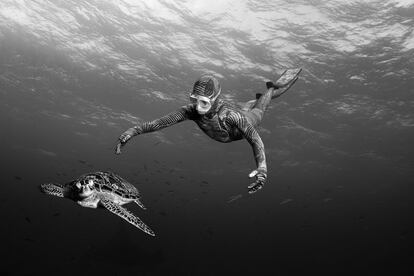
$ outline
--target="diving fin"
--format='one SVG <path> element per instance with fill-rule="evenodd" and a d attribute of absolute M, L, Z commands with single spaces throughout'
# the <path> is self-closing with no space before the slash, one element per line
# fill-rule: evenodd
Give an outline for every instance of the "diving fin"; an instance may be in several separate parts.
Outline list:
<path fill-rule="evenodd" d="M 282 88 L 289 85 L 291 82 L 296 80 L 299 74 L 302 70 L 301 68 L 297 68 L 295 69 L 289 69 L 284 71 L 274 85 L 274 86 L 278 88 Z"/>
<path fill-rule="evenodd" d="M 280 96 L 288 91 L 293 84 L 297 81 L 298 77 L 296 76 L 293 80 L 288 83 L 286 87 L 285 85 L 283 88 L 276 90 L 275 89 L 272 97 L 272 99 L 274 99 Z"/>
<path fill-rule="evenodd" d="M 299 73 L 303 70 L 301 68 L 298 68 L 294 69 L 288 69 L 284 71 L 276 82 L 276 83 L 270 82 L 272 81 L 266 82 L 266 85 L 267 89 L 273 88 L 276 89 L 282 89 L 281 91 L 277 91 L 276 95 L 272 96 L 272 99 L 276 98 L 283 94 L 284 93 L 295 83 L 298 78 Z M 257 93 L 256 95 L 256 99 L 259 99 L 262 95 L 261 93 Z"/>

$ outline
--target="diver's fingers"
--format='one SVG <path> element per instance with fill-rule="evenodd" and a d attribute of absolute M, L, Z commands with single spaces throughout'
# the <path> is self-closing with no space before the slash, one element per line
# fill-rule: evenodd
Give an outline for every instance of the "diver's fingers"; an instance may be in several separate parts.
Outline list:
<path fill-rule="evenodd" d="M 257 185 L 261 183 L 257 181 L 256 181 L 252 183 L 248 186 L 248 189 L 252 189 L 253 188 Z"/>
<path fill-rule="evenodd" d="M 253 185 L 251 188 L 250 187 L 248 193 L 251 194 L 252 194 L 263 188 L 263 185 L 260 183 L 253 183 L 257 185 Z"/>
<path fill-rule="evenodd" d="M 117 154 L 121 154 L 122 153 L 121 150 L 122 144 L 120 143 L 118 143 L 116 147 L 116 149 L 115 153 Z"/>
<path fill-rule="evenodd" d="M 248 191 L 249 194 L 253 194 L 257 192 L 259 190 L 263 188 L 260 186 L 258 188 L 252 189 Z"/>
<path fill-rule="evenodd" d="M 127 134 L 123 133 L 125 134 L 121 134 L 121 137 L 120 135 L 119 139 L 121 143 L 126 143 L 131 137 L 131 135 Z"/>
<path fill-rule="evenodd" d="M 257 175 L 258 171 L 257 170 L 253 170 L 249 175 L 249 178 L 251 178 Z"/>

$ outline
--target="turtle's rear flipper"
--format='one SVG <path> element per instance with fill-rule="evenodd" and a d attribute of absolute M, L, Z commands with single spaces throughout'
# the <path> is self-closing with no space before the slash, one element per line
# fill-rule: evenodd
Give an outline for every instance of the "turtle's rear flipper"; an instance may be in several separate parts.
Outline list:
<path fill-rule="evenodd" d="M 152 236 L 155 236 L 155 234 L 153 230 L 152 230 L 143 222 L 137 217 L 129 211 L 121 206 L 107 199 L 101 199 L 100 202 L 103 206 L 104 207 L 111 212 L 119 216 L 133 225 L 148 234 Z"/>

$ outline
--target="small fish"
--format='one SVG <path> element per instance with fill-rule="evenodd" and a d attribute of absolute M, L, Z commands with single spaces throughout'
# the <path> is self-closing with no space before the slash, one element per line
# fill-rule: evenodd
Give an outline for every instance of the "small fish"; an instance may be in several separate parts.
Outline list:
<path fill-rule="evenodd" d="M 56 216 L 54 217 L 59 216 L 60 216 L 60 213 L 58 212 L 54 213 L 53 216 Z"/>
<path fill-rule="evenodd" d="M 36 151 L 41 154 L 51 157 L 56 157 L 57 155 L 56 153 L 42 149 L 37 149 Z"/>
<path fill-rule="evenodd" d="M 85 164 L 88 163 L 84 160 L 78 160 L 79 163 Z"/>
<path fill-rule="evenodd" d="M 25 219 L 28 223 L 31 223 L 31 219 L 30 218 L 26 216 Z"/>
<path fill-rule="evenodd" d="M 288 198 L 290 199 L 286 199 L 281 202 L 280 201 L 280 205 L 283 205 L 292 201 L 294 200 L 292 199 Z"/>
<path fill-rule="evenodd" d="M 242 194 L 240 194 L 230 197 L 228 201 L 226 202 L 229 203 L 230 203 L 241 198 L 242 198 Z"/>
<path fill-rule="evenodd" d="M 200 187 L 206 187 L 210 184 L 206 181 L 202 181 L 200 185 Z"/>
<path fill-rule="evenodd" d="M 158 213 L 162 216 L 167 216 L 167 213 L 162 211 Z"/>
<path fill-rule="evenodd" d="M 14 176 L 15 179 L 18 180 L 22 180 L 22 177 L 18 176 Z"/>

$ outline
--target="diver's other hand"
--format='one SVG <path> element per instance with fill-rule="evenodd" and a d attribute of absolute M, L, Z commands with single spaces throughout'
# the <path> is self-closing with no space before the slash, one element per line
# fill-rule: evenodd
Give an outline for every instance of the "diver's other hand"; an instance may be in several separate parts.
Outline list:
<path fill-rule="evenodd" d="M 119 142 L 117 145 L 115 150 L 116 154 L 120 154 L 121 152 L 121 147 L 123 147 L 131 138 L 137 134 L 137 129 L 133 127 L 134 128 L 130 128 L 120 135 L 119 139 L 118 137 Z"/>
<path fill-rule="evenodd" d="M 133 128 L 130 128 L 120 135 L 119 139 L 120 143 L 124 144 L 128 142 L 131 138 L 137 134 L 137 132 L 136 128 L 132 127 Z"/>
<path fill-rule="evenodd" d="M 120 154 L 123 152 L 121 150 L 122 144 L 120 141 L 116 146 L 115 149 L 115 153 L 119 155 Z"/>
<path fill-rule="evenodd" d="M 259 168 L 259 169 L 252 171 L 249 175 L 250 178 L 255 177 L 256 177 L 256 181 L 248 186 L 249 194 L 252 194 L 263 188 L 267 178 L 267 174 L 265 169 L 263 169 Z"/>

